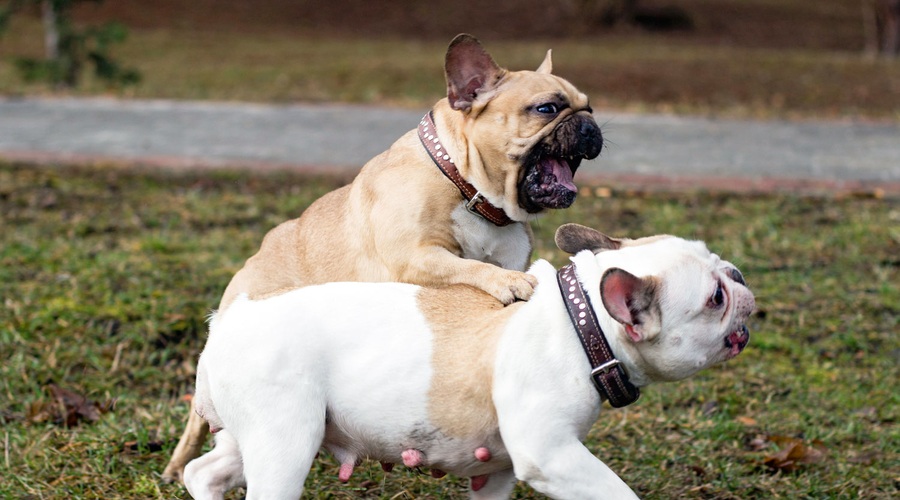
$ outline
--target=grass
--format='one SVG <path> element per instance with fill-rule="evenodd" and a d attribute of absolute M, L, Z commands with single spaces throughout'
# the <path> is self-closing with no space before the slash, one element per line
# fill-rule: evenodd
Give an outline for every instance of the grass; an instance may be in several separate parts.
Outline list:
<path fill-rule="evenodd" d="M 224 286 L 273 225 L 299 214 L 310 201 L 336 186 L 336 181 L 282 173 L 261 174 L 243 171 L 177 173 L 104 167 L 29 166 L 0 163 L 0 418 L 4 423 L 0 436 L 0 498 L 185 498 L 181 486 L 160 484 L 159 476 L 182 428 L 188 405 L 181 398 L 192 390 L 195 360 L 205 340 L 205 314 L 217 303 Z M 750 322 L 754 338 L 739 358 L 684 382 L 648 388 L 639 403 L 625 410 L 604 410 L 589 437 L 588 446 L 645 498 L 750 499 L 786 498 L 886 499 L 898 496 L 900 461 L 898 366 L 900 359 L 900 201 L 859 197 L 736 196 L 699 192 L 676 194 L 613 193 L 601 198 L 587 187 L 572 209 L 551 215 L 536 223 L 536 255 L 562 265 L 564 256 L 552 247 L 552 233 L 561 222 L 580 222 L 619 236 L 665 232 L 701 240 L 742 269 L 756 294 L 759 309 Z M 344 486 L 337 481 L 337 463 L 323 454 L 307 482 L 309 498 L 463 498 L 465 482 L 458 478 L 434 479 L 398 468 L 391 475 L 368 463 Z M 779 440 L 796 437 L 806 447 L 795 467 L 776 459 Z M 61 413 L 53 385 L 89 398 Z M 540 498 L 530 488 L 519 486 L 516 498 Z"/>
<path fill-rule="evenodd" d="M 500 64 L 513 69 L 535 69 L 548 49 L 554 49 L 555 72 L 573 82 L 590 96 L 596 109 L 687 113 L 750 118 L 846 118 L 897 119 L 900 115 L 900 60 L 865 59 L 860 52 L 787 47 L 744 46 L 713 43 L 706 39 L 594 34 L 568 39 L 482 40 Z M 148 98 L 231 100 L 277 102 L 348 102 L 426 107 L 441 97 L 445 87 L 442 60 L 449 37 L 440 40 L 393 37 L 361 37 L 282 32 L 239 32 L 213 29 L 199 30 L 158 27 L 133 29 L 127 43 L 115 49 L 119 60 L 140 70 L 144 79 L 137 86 L 115 90 L 89 77 L 74 94 Z M 23 84 L 12 64 L 13 55 L 41 56 L 42 47 L 39 21 L 22 18 L 13 24 L 0 41 L 0 95 L 47 95 L 60 93 L 43 84 Z"/>

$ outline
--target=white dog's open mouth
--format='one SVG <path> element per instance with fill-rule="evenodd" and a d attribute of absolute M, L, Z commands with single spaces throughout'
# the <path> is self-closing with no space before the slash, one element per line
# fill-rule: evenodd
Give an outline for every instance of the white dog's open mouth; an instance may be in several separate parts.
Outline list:
<path fill-rule="evenodd" d="M 724 343 L 725 348 L 728 349 L 728 357 L 732 358 L 740 354 L 749 342 L 750 334 L 746 325 L 742 325 L 739 329 L 731 333 L 725 338 Z"/>

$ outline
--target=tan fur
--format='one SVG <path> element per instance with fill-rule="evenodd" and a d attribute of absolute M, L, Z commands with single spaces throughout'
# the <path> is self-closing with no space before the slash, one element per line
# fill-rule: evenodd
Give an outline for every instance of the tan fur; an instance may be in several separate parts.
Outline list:
<path fill-rule="evenodd" d="M 522 274 L 470 259 L 460 260 L 461 252 L 452 232 L 451 212 L 460 204 L 460 193 L 431 162 L 414 131 L 403 136 L 389 150 L 370 161 L 351 184 L 328 194 L 313 203 L 300 218 L 282 223 L 267 234 L 258 252 L 249 259 L 227 287 L 219 306 L 220 313 L 242 292 L 252 297 L 269 296 L 271 291 L 336 281 L 398 281 L 433 286 L 463 283 L 482 288 L 489 283 L 503 284 L 510 280 L 509 274 Z M 527 257 L 521 264 L 522 269 L 527 263 Z"/>
<path fill-rule="evenodd" d="M 164 478 L 168 474 L 172 475 L 172 480 L 183 480 L 183 471 L 188 462 L 199 455 L 200 451 L 205 443 L 209 430 L 208 424 L 194 409 L 194 403 L 192 399 L 192 410 L 189 415 L 189 419 L 185 429 L 173 453 L 172 457 L 163 474 Z"/>
<path fill-rule="evenodd" d="M 418 295 L 418 306 L 428 321 L 433 333 L 432 381 L 428 399 L 430 420 L 448 436 L 462 438 L 493 432 L 499 424 L 491 397 L 497 343 L 505 324 L 522 302 L 505 307 L 494 298 L 479 290 L 466 286 L 453 286 L 442 289 L 422 289 Z"/>

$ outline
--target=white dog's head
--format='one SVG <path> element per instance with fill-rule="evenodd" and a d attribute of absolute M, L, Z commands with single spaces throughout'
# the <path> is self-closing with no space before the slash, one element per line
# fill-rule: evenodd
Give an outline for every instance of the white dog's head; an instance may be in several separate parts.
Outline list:
<path fill-rule="evenodd" d="M 735 266 L 709 251 L 703 242 L 686 240 L 666 235 L 631 240 L 612 238 L 592 229 L 575 224 L 566 224 L 557 230 L 556 241 L 559 248 L 571 254 L 581 277 L 583 271 L 597 275 L 582 281 L 586 283 L 599 283 L 599 301 L 592 296 L 598 315 L 604 309 L 617 324 L 615 331 L 606 334 L 634 384 L 640 386 L 653 382 L 681 380 L 704 368 L 735 357 L 749 342 L 749 333 L 745 322 L 755 308 L 755 300 L 741 273 Z"/>

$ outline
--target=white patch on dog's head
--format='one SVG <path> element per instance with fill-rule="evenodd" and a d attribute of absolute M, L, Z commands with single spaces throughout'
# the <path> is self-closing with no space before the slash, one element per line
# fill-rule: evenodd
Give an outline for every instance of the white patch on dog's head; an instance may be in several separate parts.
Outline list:
<path fill-rule="evenodd" d="M 582 251 L 572 258 L 584 283 L 594 283 L 603 300 L 593 300 L 595 309 L 602 309 L 618 324 L 613 341 L 623 353 L 633 382 L 638 385 L 683 379 L 702 369 L 734 357 L 743 349 L 749 338 L 744 322 L 755 307 L 754 298 L 736 267 L 708 250 L 704 243 L 670 236 L 655 236 L 633 240 L 621 240 L 618 250 L 604 250 L 597 253 Z"/>

